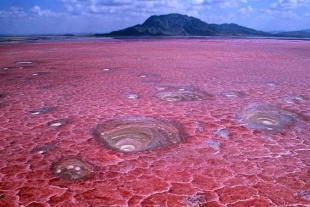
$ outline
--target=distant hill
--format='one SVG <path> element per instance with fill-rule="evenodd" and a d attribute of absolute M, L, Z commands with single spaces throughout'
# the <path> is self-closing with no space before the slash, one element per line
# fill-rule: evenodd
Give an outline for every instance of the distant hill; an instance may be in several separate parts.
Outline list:
<path fill-rule="evenodd" d="M 286 32 L 285 31 L 279 30 L 275 30 L 273 31 L 268 31 L 268 33 L 273 34 L 277 34 L 282 32 Z"/>
<path fill-rule="evenodd" d="M 152 16 L 147 19 L 144 23 L 123 29 L 118 31 L 114 31 L 110 33 L 102 35 L 96 35 L 99 36 L 268 36 L 272 35 L 272 34 L 240 26 L 236 24 L 209 24 L 200 20 L 196 18 L 185 15 L 177 14 L 167 14 L 169 15 Z"/>
<path fill-rule="evenodd" d="M 283 32 L 277 33 L 277 35 L 287 37 L 297 37 L 306 38 L 310 38 L 310 29 L 306 30 L 294 31 Z"/>

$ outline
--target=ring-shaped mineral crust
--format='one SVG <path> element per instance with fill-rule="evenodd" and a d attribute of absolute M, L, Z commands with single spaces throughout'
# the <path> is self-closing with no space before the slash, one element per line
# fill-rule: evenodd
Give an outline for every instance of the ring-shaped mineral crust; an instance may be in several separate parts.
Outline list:
<path fill-rule="evenodd" d="M 219 94 L 222 96 L 230 98 L 236 98 L 245 96 L 245 93 L 240 91 L 228 90 L 230 91 L 223 91 Z"/>
<path fill-rule="evenodd" d="M 263 84 L 271 87 L 274 87 L 278 85 L 277 83 L 272 81 L 267 81 L 269 82 L 263 82 Z"/>
<path fill-rule="evenodd" d="M 32 64 L 38 62 L 34 60 L 25 60 L 23 61 L 17 61 L 14 63 L 19 64 L 25 64 L 23 65 L 28 64 Z"/>
<path fill-rule="evenodd" d="M 117 68 L 111 67 L 113 68 L 109 67 L 103 67 L 105 68 L 101 68 L 100 70 L 106 73 L 107 72 L 109 72 L 117 70 Z"/>
<path fill-rule="evenodd" d="M 58 120 L 54 120 L 47 123 L 48 126 L 51 127 L 58 127 L 63 126 L 69 123 L 69 120 L 67 119 L 56 119 Z"/>
<path fill-rule="evenodd" d="M 31 74 L 33 75 L 31 76 L 40 76 L 49 74 L 49 72 L 36 72 Z"/>
<path fill-rule="evenodd" d="M 42 107 L 44 108 L 40 108 L 29 111 L 30 114 L 36 115 L 41 114 L 45 114 L 55 109 L 54 107 Z"/>
<path fill-rule="evenodd" d="M 159 86 L 155 86 L 154 88 L 159 91 L 194 91 L 197 89 L 193 86 L 189 85 L 163 85 Z"/>
<path fill-rule="evenodd" d="M 33 152 L 40 154 L 44 154 L 47 153 L 53 149 L 54 147 L 51 143 L 47 143 L 41 146 L 35 147 L 35 148 L 30 151 Z"/>
<path fill-rule="evenodd" d="M 174 102 L 189 101 L 206 100 L 209 96 L 209 95 L 203 92 L 197 91 L 167 91 L 165 92 L 159 92 L 155 94 L 154 93 L 154 97 L 167 102 Z"/>
<path fill-rule="evenodd" d="M 293 112 L 280 108 L 280 107 L 268 104 L 252 104 L 240 110 L 236 114 L 236 118 L 238 119 L 239 123 L 250 129 L 264 132 L 277 133 L 281 131 L 285 126 L 292 124 L 300 119 L 299 115 Z"/>
<path fill-rule="evenodd" d="M 73 182 L 81 180 L 83 180 L 92 176 L 94 172 L 94 166 L 90 163 L 86 161 L 76 157 L 68 157 L 66 158 L 62 158 L 56 162 L 52 164 L 51 168 L 51 172 L 57 177 L 63 180 Z"/>
<path fill-rule="evenodd" d="M 93 129 L 92 134 L 95 140 L 101 144 L 105 147 L 112 150 L 120 152 L 136 152 L 143 151 L 166 146 L 173 144 L 182 142 L 187 136 L 184 130 L 182 125 L 178 122 L 170 119 L 164 118 L 160 118 L 145 116 L 127 116 L 114 119 L 108 120 L 98 125 Z"/>
<path fill-rule="evenodd" d="M 141 78 L 142 78 L 142 82 L 147 83 L 159 83 L 162 79 L 160 75 L 155 73 L 142 73 L 138 75 L 140 79 Z"/>
<path fill-rule="evenodd" d="M 130 93 L 129 94 L 125 94 L 125 96 L 124 97 L 128 99 L 138 99 L 139 95 L 138 94 Z"/>

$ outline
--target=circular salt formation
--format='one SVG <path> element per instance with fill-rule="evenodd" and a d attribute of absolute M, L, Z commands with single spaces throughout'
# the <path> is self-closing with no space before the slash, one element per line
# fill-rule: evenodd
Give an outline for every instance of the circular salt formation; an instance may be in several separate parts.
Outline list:
<path fill-rule="evenodd" d="M 68 181 L 76 181 L 85 179 L 89 177 L 93 174 L 94 170 L 94 166 L 90 163 L 86 161 L 80 159 L 78 158 L 72 157 L 70 158 L 63 158 L 56 162 L 52 164 L 51 168 L 51 172 L 57 177 L 63 180 Z"/>
<path fill-rule="evenodd" d="M 139 77 L 143 79 L 142 82 L 149 83 L 157 83 L 161 81 L 161 76 L 159 74 L 153 73 L 142 73 L 138 75 Z"/>
<path fill-rule="evenodd" d="M 302 95 L 293 95 L 290 97 L 294 100 L 301 101 L 305 101 L 309 99 L 305 96 L 303 95 Z"/>
<path fill-rule="evenodd" d="M 170 88 L 170 86 L 156 86 L 154 88 L 157 90 L 161 90 L 159 91 L 165 90 Z"/>
<path fill-rule="evenodd" d="M 53 107 L 42 107 L 44 108 L 35 109 L 28 112 L 32 114 L 34 115 L 45 114 L 53 110 L 55 108 Z"/>
<path fill-rule="evenodd" d="M 181 124 L 173 120 L 164 118 L 147 117 L 141 116 L 131 116 L 127 117 L 123 117 L 116 119 L 109 120 L 103 123 L 96 126 L 92 133 L 93 137 L 101 144 L 107 148 L 115 151 L 126 152 L 135 152 L 148 150 L 173 144 L 183 141 L 186 135 Z"/>
<path fill-rule="evenodd" d="M 46 75 L 50 73 L 48 72 L 36 72 L 31 74 L 33 75 L 31 76 L 40 76 L 38 75 L 42 76 L 40 75 Z"/>
<path fill-rule="evenodd" d="M 238 97 L 242 97 L 246 95 L 242 92 L 238 91 L 223 91 L 219 94 L 225 97 L 231 98 L 231 97 L 233 98 Z"/>
<path fill-rule="evenodd" d="M 31 64 L 35 62 L 33 61 L 18 61 L 14 63 L 18 64 Z"/>
<path fill-rule="evenodd" d="M 125 98 L 130 99 L 136 99 L 140 96 L 137 94 L 127 94 L 126 93 Z"/>
<path fill-rule="evenodd" d="M 35 88 L 40 90 L 44 89 L 42 90 L 48 89 L 52 86 L 46 85 L 41 85 L 43 86 L 39 86 Z"/>
<path fill-rule="evenodd" d="M 298 114 L 288 111 L 276 106 L 267 104 L 254 104 L 246 107 L 242 109 L 236 113 L 236 117 L 242 125 L 248 128 L 260 131 L 267 132 L 275 133 L 280 131 L 287 125 L 293 124 L 295 121 L 299 120 Z"/>
<path fill-rule="evenodd" d="M 276 84 L 278 83 L 271 81 L 267 82 L 262 83 L 268 86 L 274 87 L 278 85 Z"/>
<path fill-rule="evenodd" d="M 283 98 L 279 98 L 278 100 L 283 103 L 288 104 L 295 104 L 298 102 L 290 97 L 285 97 Z"/>
<path fill-rule="evenodd" d="M 100 69 L 100 70 L 106 73 L 109 72 L 114 71 L 118 68 L 111 67 L 113 68 L 107 67 L 103 68 Z"/>
<path fill-rule="evenodd" d="M 177 91 L 195 91 L 195 87 L 188 85 L 165 85 L 161 86 L 155 86 L 154 88 L 157 90 L 164 91 L 162 90 Z"/>
<path fill-rule="evenodd" d="M 221 128 L 211 131 L 213 135 L 217 136 L 215 137 L 225 138 L 227 138 L 225 139 L 229 138 L 230 134 L 230 131 L 228 129 L 224 128 Z"/>
<path fill-rule="evenodd" d="M 66 125 L 69 121 L 68 119 L 56 119 L 58 120 L 54 120 L 47 123 L 48 126 L 51 127 L 58 127 Z"/>
<path fill-rule="evenodd" d="M 161 92 L 155 94 L 154 96 L 159 99 L 164 100 L 162 101 L 172 102 L 191 101 L 199 100 L 203 100 L 207 99 L 208 95 L 206 93 L 197 91 L 182 91 L 183 90 L 179 91 Z"/>
<path fill-rule="evenodd" d="M 52 150 L 54 147 L 52 144 L 48 143 L 46 144 L 42 145 L 44 146 L 39 146 L 31 150 L 31 152 L 34 152 L 40 154 L 44 154 Z"/>
<path fill-rule="evenodd" d="M 278 100 L 283 103 L 288 104 L 297 104 L 302 102 L 308 99 L 306 98 L 308 97 L 301 95 L 292 95 L 292 96 L 280 98 Z"/>

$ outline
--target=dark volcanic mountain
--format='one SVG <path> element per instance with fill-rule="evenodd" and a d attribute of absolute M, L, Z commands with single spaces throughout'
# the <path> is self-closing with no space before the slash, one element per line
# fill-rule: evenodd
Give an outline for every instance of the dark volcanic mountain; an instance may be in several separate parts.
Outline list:
<path fill-rule="evenodd" d="M 107 34 L 109 36 L 270 36 L 270 34 L 268 33 L 240 26 L 236 24 L 209 24 L 202 21 L 196 18 L 178 14 L 167 14 L 169 15 L 152 16 L 147 19 L 142 25 L 137 25 Z"/>

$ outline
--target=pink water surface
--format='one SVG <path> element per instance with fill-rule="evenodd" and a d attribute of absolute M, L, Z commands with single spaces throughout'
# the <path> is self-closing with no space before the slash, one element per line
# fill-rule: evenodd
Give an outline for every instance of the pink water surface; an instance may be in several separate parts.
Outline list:
<path fill-rule="evenodd" d="M 143 206 L 148 207 L 215 206 L 310 206 L 310 41 L 254 39 L 175 39 L 171 40 L 128 40 L 28 43 L 0 45 L 0 139 L 0 206 L 60 206 L 90 207 L 105 206 Z M 164 117 L 181 122 L 189 136 L 184 142 L 157 149 L 133 153 L 114 152 L 98 144 L 91 135 L 92 128 L 106 120 L 128 115 Z M 253 103 L 272 104 L 299 114 L 300 120 L 278 133 L 259 132 L 240 125 L 235 118 L 236 111 Z M 58 178 L 51 171 L 52 164 L 67 157 L 76 157 L 94 165 L 94 175 L 86 179 L 70 182 Z M 165 102 L 154 97 L 158 86 L 192 86 L 211 95 L 205 100 L 182 102 Z M 240 91 L 246 95 L 240 97 L 224 97 L 220 93 L 228 90 Z M 226 129 L 231 133 L 227 136 L 215 136 L 213 130 Z M 33 114 L 29 111 L 51 106 L 47 113 Z M 58 119 L 66 120 L 62 126 L 52 126 L 48 123 Z M 139 98 L 128 98 L 128 94 L 136 94 Z"/>

